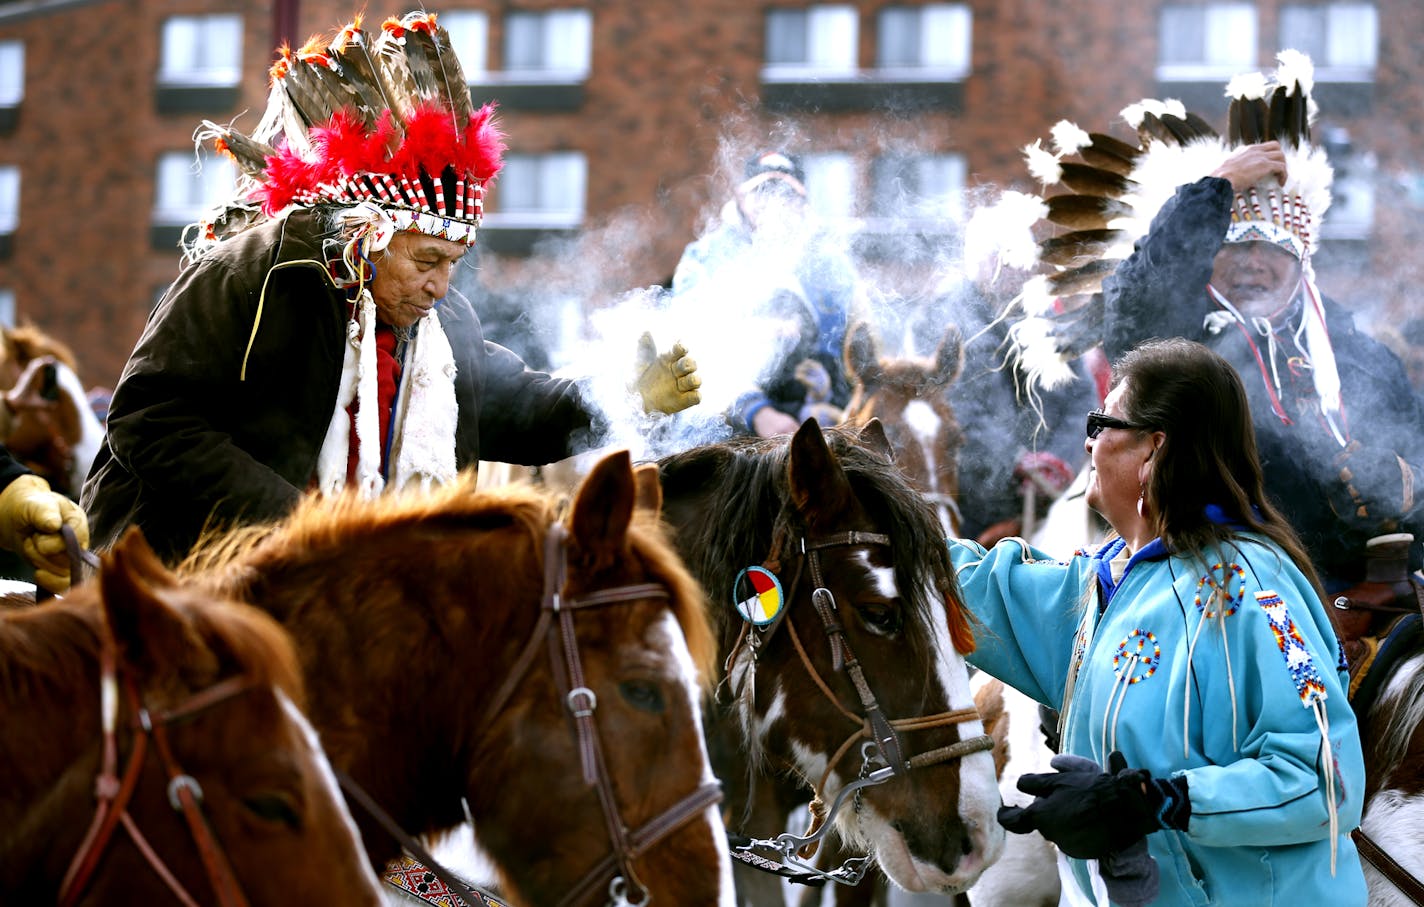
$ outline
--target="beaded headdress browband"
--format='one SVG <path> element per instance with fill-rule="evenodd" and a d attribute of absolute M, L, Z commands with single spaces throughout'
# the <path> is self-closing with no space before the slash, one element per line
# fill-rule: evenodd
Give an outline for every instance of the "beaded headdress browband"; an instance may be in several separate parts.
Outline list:
<path fill-rule="evenodd" d="M 286 209 L 328 203 L 343 207 L 378 206 L 398 231 L 411 231 L 472 245 L 483 211 L 483 188 L 501 167 L 504 144 L 490 105 L 474 109 L 465 77 L 446 30 L 437 24 L 435 15 L 419 11 L 386 20 L 373 41 L 364 30 L 359 16 L 327 42 L 314 38 L 296 52 L 284 46 L 270 71 L 271 85 L 266 112 L 249 136 L 206 120 L 194 136 L 199 141 L 211 140 L 241 169 L 237 197 L 198 225 L 197 235 L 188 239 L 192 254 Z"/>

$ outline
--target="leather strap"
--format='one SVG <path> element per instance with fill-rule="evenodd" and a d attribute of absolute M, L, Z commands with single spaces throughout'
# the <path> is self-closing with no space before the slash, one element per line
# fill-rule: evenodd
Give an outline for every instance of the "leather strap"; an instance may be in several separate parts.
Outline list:
<path fill-rule="evenodd" d="M 1350 833 L 1362 858 L 1372 865 L 1416 905 L 1424 906 L 1424 883 L 1414 876 L 1385 851 L 1359 827 Z"/>

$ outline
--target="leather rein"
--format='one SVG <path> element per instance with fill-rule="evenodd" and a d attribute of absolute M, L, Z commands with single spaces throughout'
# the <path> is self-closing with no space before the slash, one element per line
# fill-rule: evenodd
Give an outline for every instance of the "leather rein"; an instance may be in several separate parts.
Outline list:
<path fill-rule="evenodd" d="M 733 857 L 750 865 L 803 882 L 809 879 L 856 885 L 870 866 L 870 857 L 853 858 L 828 873 L 808 863 L 839 809 L 864 787 L 878 785 L 920 769 L 993 749 L 993 740 L 985 733 L 906 758 L 901 733 L 951 725 L 982 718 L 975 706 L 907 719 L 889 719 L 885 715 L 846 636 L 835 598 L 823 579 L 818 552 L 841 547 L 891 546 L 891 537 L 878 533 L 851 531 L 821 537 L 802 536 L 799 541 L 800 559 L 787 594 L 787 613 L 769 628 L 766 638 L 784 621 L 793 645 L 807 673 L 826 699 L 858 728 L 836 749 L 813 792 L 811 825 L 804 835 L 781 834 L 770 840 L 748 839 L 734 845 Z M 788 609 L 807 564 L 813 585 L 811 600 L 829 644 L 833 669 L 847 677 L 860 699 L 860 714 L 845 705 L 817 670 L 797 634 Z M 857 779 L 842 786 L 828 807 L 824 793 L 832 772 L 855 743 L 862 740 L 862 765 Z M 749 850 L 757 846 L 779 852 L 784 865 L 795 867 L 800 873 L 779 872 Z M 744 641 L 748 643 L 755 661 L 766 641 L 744 626 L 743 636 L 728 659 L 729 665 Z M 764 566 L 775 574 L 781 546 L 778 541 Z"/>
<path fill-rule="evenodd" d="M 661 583 L 632 584 L 595 591 L 576 598 L 564 598 L 563 591 L 567 576 L 567 530 L 557 521 L 550 526 L 544 540 L 544 585 L 539 620 L 508 676 L 486 710 L 479 727 L 489 727 L 506 706 L 532 665 L 541 647 L 547 648 L 558 689 L 573 721 L 578 742 L 583 780 L 597 792 L 611 846 L 610 853 L 592 867 L 562 898 L 560 905 L 579 904 L 602 886 L 607 888 L 609 905 L 642 905 L 651 895 L 635 873 L 633 863 L 651 847 L 723 799 L 719 782 L 705 783 L 638 828 L 630 830 L 622 820 L 594 716 L 597 708 L 597 696 L 586 684 L 575 627 L 576 612 L 652 598 L 670 599 L 668 591 Z M 421 849 L 412 849 L 413 839 L 393 827 L 395 822 L 344 774 L 337 775 L 343 787 L 357 794 L 358 802 L 455 893 L 463 895 L 467 890 L 487 904 L 488 898 L 461 882 Z"/>
<path fill-rule="evenodd" d="M 147 861 L 184 907 L 197 907 L 200 902 L 189 894 L 141 832 L 127 808 L 140 778 L 150 738 L 168 780 L 167 795 L 170 805 L 182 815 L 197 848 L 211 886 L 221 907 L 246 907 L 247 902 L 226 855 L 202 812 L 203 791 L 195 779 L 182 771 L 171 750 L 165 728 L 169 724 L 192 717 L 257 687 L 254 680 L 245 676 L 232 676 L 200 691 L 173 709 L 158 711 L 147 709 L 132 677 L 125 671 L 120 675 L 114 643 L 106 631 L 100 654 L 101 677 L 100 690 L 103 747 L 101 769 L 95 780 L 95 794 L 98 804 L 92 822 L 62 881 L 58 898 L 59 907 L 70 907 L 79 901 L 120 824 Z M 120 685 L 132 714 L 133 745 L 120 778 L 117 737 L 117 719 Z"/>

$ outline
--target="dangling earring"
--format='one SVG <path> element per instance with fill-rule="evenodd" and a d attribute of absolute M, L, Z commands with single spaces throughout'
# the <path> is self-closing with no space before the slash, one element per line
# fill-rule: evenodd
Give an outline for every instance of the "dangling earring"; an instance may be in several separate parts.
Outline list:
<path fill-rule="evenodd" d="M 1140 517 L 1146 518 L 1145 489 L 1145 483 L 1140 483 L 1140 487 L 1139 498 L 1137 504 L 1137 511 Z"/>

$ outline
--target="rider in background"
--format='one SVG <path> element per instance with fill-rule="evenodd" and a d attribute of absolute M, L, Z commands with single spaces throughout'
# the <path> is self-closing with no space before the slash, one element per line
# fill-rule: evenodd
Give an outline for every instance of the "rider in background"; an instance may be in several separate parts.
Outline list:
<path fill-rule="evenodd" d="M 794 432 L 807 416 L 834 425 L 851 394 L 844 370 L 844 340 L 859 288 L 858 273 L 847 252 L 819 227 L 808 209 L 804 170 L 796 156 L 775 149 L 757 155 L 747 162 L 743 179 L 724 206 L 714 229 L 686 247 L 672 279 L 673 306 L 716 282 L 735 287 L 743 294 L 765 294 L 762 311 L 778 333 L 774 362 L 767 363 L 758 382 L 739 395 L 727 416 L 734 430 L 764 437 Z"/>

